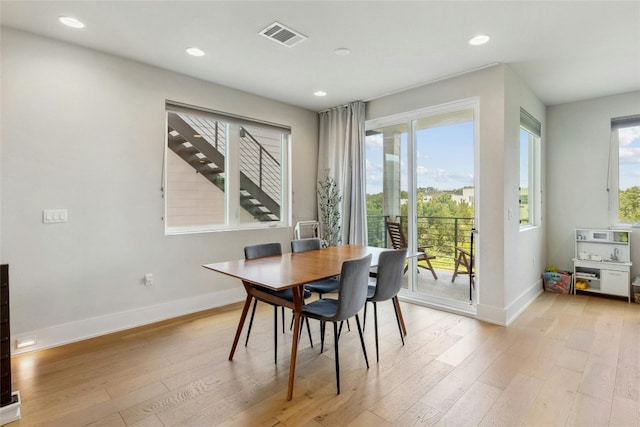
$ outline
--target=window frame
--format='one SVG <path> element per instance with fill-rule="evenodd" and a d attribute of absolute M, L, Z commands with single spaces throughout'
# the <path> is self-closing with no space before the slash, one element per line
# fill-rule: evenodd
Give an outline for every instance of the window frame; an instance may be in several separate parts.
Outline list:
<path fill-rule="evenodd" d="M 291 149 L 291 131 L 290 127 L 261 120 L 240 116 L 167 100 L 165 104 L 164 116 L 165 120 L 165 130 L 162 187 L 163 206 L 164 212 L 163 219 L 165 235 L 173 235 L 256 229 L 291 227 L 292 218 Z M 280 220 L 272 221 L 243 222 L 241 212 L 244 208 L 240 204 L 240 176 L 241 168 L 239 142 L 239 137 L 230 136 L 226 140 L 226 146 L 224 157 L 224 222 L 216 224 L 169 225 L 168 216 L 168 204 L 170 199 L 168 181 L 171 171 L 168 164 L 168 159 L 170 150 L 168 142 L 169 112 L 196 115 L 228 123 L 227 133 L 242 126 L 250 126 L 264 128 L 270 131 L 280 132 Z"/>
<path fill-rule="evenodd" d="M 609 201 L 610 211 L 609 209 L 610 223 L 612 228 L 640 228 L 640 219 L 636 222 L 623 222 L 620 218 L 619 200 L 620 188 L 620 148 L 618 130 L 630 127 L 640 127 L 640 114 L 633 115 L 611 118 L 610 123 L 610 132 L 611 132 L 609 149 L 610 155 L 609 163 L 608 184 Z"/>
<path fill-rule="evenodd" d="M 542 224 L 541 209 L 541 159 L 542 133 L 541 124 L 538 120 L 521 107 L 520 112 L 520 123 L 518 136 L 519 146 L 518 198 L 519 202 L 518 211 L 518 219 L 520 231 L 532 228 L 538 227 Z M 523 224 L 521 217 L 521 209 L 520 205 L 521 195 L 521 189 L 520 182 L 523 146 L 521 138 L 522 132 L 526 133 L 528 137 L 526 153 L 527 155 L 527 175 L 528 179 L 527 202 L 528 221 Z"/>

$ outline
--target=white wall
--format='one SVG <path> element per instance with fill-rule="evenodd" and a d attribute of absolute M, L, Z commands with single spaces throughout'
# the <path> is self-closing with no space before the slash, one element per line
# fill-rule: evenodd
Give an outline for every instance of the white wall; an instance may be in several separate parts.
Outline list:
<path fill-rule="evenodd" d="M 315 219 L 316 158 L 307 153 L 317 153 L 317 117 L 316 113 L 110 55 L 8 29 L 2 29 L 1 170 L 1 262 L 10 264 L 12 338 L 37 334 L 38 345 L 27 350 L 51 346 L 240 300 L 245 294 L 238 281 L 203 269 L 201 264 L 242 257 L 244 245 L 266 241 L 280 241 L 286 250 L 293 228 L 167 236 L 163 233 L 163 202 L 160 191 L 165 132 L 165 100 L 171 100 L 290 126 L 292 130 L 293 186 L 293 220 Z M 51 208 L 68 209 L 69 223 L 42 224 L 42 210 Z M 141 284 L 144 273 L 154 274 L 154 286 L 146 287 Z"/>
<path fill-rule="evenodd" d="M 541 290 L 540 274 L 543 268 L 518 269 L 517 265 L 524 262 L 519 259 L 519 254 L 525 254 L 528 259 L 537 256 L 539 260 L 544 258 L 544 233 L 537 230 L 525 235 L 519 232 L 518 215 L 519 111 L 521 106 L 544 121 L 544 107 L 507 65 L 500 65 L 436 82 L 367 102 L 367 120 L 478 96 L 480 103 L 478 169 L 478 185 L 475 190 L 475 198 L 479 215 L 477 226 L 479 230 L 478 240 L 477 267 L 479 296 L 476 317 L 498 324 L 507 324 L 534 299 Z M 512 208 L 515 214 L 513 219 L 507 220 L 507 208 Z"/>
<path fill-rule="evenodd" d="M 572 260 L 574 253 L 573 228 L 601 228 L 606 229 L 610 227 L 608 194 L 607 189 L 607 171 L 611 126 L 610 119 L 640 113 L 640 91 L 628 93 L 550 107 L 547 110 L 548 121 L 547 136 L 549 143 L 547 148 L 548 216 L 551 220 L 547 232 L 547 262 L 569 270 L 573 268 Z M 640 229 L 636 228 L 631 236 L 632 265 L 632 278 L 640 274 Z"/>
<path fill-rule="evenodd" d="M 504 262 L 505 280 L 504 284 L 507 321 L 514 319 L 542 289 L 542 273 L 545 267 L 545 232 L 549 218 L 544 215 L 545 204 L 545 172 L 544 151 L 547 143 L 544 133 L 546 127 L 545 106 L 537 98 L 515 72 L 506 66 L 505 71 L 505 167 L 504 180 L 505 208 L 512 210 L 514 218 L 504 222 L 504 237 L 505 257 Z M 520 130 L 520 111 L 522 107 L 542 124 L 541 185 L 541 191 L 538 196 L 541 202 L 542 222 L 536 226 L 521 229 L 519 224 Z M 531 200 L 534 194 L 529 194 Z"/>

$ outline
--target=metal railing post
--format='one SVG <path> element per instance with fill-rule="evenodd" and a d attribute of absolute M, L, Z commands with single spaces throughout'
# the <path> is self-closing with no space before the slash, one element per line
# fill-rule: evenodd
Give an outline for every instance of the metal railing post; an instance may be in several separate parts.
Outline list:
<path fill-rule="evenodd" d="M 454 218 L 454 251 L 455 253 L 455 249 L 458 245 L 458 217 Z M 454 256 L 455 258 L 455 254 L 454 252 Z"/>
<path fill-rule="evenodd" d="M 383 230 L 383 237 L 384 247 L 387 248 L 388 246 L 387 225 L 388 219 L 388 215 L 387 215 L 383 217 L 384 226 L 382 232 Z"/>
<path fill-rule="evenodd" d="M 259 154 L 259 187 L 262 188 L 262 176 L 263 158 L 263 149 L 264 148 L 260 147 Z"/>

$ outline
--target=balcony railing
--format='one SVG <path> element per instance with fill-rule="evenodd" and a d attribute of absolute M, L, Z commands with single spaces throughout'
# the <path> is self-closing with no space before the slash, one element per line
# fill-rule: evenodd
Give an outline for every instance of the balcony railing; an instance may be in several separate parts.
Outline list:
<path fill-rule="evenodd" d="M 437 259 L 430 261 L 435 269 L 453 270 L 456 256 L 455 247 L 461 247 L 469 249 L 471 242 L 471 231 L 474 225 L 474 218 L 460 217 L 417 217 L 418 238 L 417 239 L 418 247 L 426 247 L 429 254 L 435 255 Z M 371 215 L 367 217 L 368 223 L 368 242 L 369 246 L 390 247 L 385 223 L 390 220 L 400 222 L 407 237 L 407 216 L 390 218 L 380 215 Z"/>

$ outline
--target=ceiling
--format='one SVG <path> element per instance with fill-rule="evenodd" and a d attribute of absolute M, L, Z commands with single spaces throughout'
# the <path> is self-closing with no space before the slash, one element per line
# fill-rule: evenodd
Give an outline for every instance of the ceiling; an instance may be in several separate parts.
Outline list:
<path fill-rule="evenodd" d="M 391 93 L 498 63 L 508 64 L 546 105 L 554 105 L 640 89 L 640 1 L 260 1 L 17 1 L 1 0 L 0 21 L 3 25 L 99 50 L 316 111 L 358 100 L 366 101 Z M 275 20 L 307 36 L 307 40 L 290 49 L 257 34 Z M 61 15 L 73 16 L 87 24 L 83 30 L 71 29 L 60 24 L 57 19 Z M 468 39 L 480 33 L 492 36 L 488 44 L 470 47 Z M 185 48 L 196 45 L 207 53 L 202 58 L 186 55 Z M 350 48 L 350 55 L 340 57 L 333 52 L 338 48 Z M 314 97 L 315 90 L 327 91 L 326 97 Z"/>

